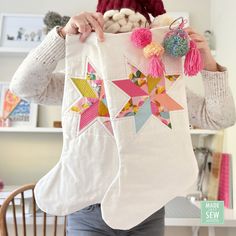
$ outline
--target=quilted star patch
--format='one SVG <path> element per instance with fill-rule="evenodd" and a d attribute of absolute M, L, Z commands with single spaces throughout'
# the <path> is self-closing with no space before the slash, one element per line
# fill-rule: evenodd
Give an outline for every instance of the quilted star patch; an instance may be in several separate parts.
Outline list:
<path fill-rule="evenodd" d="M 79 130 L 86 128 L 88 126 L 95 120 L 99 117 L 103 118 L 102 124 L 108 129 L 111 134 L 113 134 L 112 127 L 110 121 L 110 117 L 107 105 L 105 92 L 103 80 L 98 76 L 94 68 L 88 62 L 87 68 L 86 79 L 78 78 L 70 78 L 78 91 L 81 95 L 79 100 L 69 109 L 73 111 L 77 112 L 81 115 L 80 119 Z"/>
<path fill-rule="evenodd" d="M 162 78 L 154 78 L 149 75 L 145 75 L 133 65 L 129 64 L 131 71 L 128 79 L 122 80 L 117 80 L 112 82 L 117 86 L 127 94 L 128 94 L 130 98 L 116 117 L 119 118 L 129 116 L 134 116 L 135 120 L 136 132 L 138 132 L 141 128 L 144 125 L 151 115 L 153 115 L 159 119 L 162 123 L 170 128 L 172 128 L 170 117 L 170 112 L 183 109 L 184 108 L 171 98 L 166 92 L 166 82 L 169 85 L 174 83 L 180 76 L 178 75 L 167 75 Z"/>

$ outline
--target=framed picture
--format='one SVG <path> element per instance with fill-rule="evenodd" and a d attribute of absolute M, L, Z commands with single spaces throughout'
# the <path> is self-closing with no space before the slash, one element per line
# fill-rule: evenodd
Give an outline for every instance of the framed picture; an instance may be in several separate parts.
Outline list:
<path fill-rule="evenodd" d="M 45 27 L 43 21 L 44 15 L 33 15 L 11 14 L 0 14 L 0 48 L 21 48 L 31 49 L 37 46 L 44 38 L 46 34 Z"/>
<path fill-rule="evenodd" d="M 37 121 L 38 105 L 36 104 L 30 103 L 22 99 L 10 92 L 9 87 L 9 83 L 5 82 L 0 82 L 0 116 L 2 120 L 6 120 L 8 119 L 10 128 L 11 127 L 36 127 L 37 125 Z"/>

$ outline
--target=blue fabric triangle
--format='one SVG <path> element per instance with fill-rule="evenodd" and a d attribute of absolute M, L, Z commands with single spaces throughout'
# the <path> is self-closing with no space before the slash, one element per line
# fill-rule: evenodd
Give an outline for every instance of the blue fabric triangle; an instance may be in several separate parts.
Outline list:
<path fill-rule="evenodd" d="M 144 103 L 137 113 L 134 118 L 135 118 L 135 120 L 136 132 L 137 132 L 141 129 L 144 124 L 152 114 L 150 102 L 150 98 L 148 98 Z"/>

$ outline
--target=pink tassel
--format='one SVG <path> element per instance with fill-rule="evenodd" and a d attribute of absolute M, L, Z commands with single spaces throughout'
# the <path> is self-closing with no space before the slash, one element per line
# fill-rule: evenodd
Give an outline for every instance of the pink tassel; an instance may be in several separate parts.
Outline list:
<path fill-rule="evenodd" d="M 165 71 L 165 67 L 162 61 L 161 62 L 161 58 L 155 55 L 150 58 L 149 65 L 149 74 L 154 77 L 162 77 L 164 75 Z"/>
<path fill-rule="evenodd" d="M 184 65 L 184 69 L 185 75 L 189 76 L 193 76 L 198 74 L 203 68 L 203 64 L 201 56 L 200 51 L 197 47 L 196 43 L 195 42 L 191 40 L 190 43 L 190 49 L 186 56 Z"/>

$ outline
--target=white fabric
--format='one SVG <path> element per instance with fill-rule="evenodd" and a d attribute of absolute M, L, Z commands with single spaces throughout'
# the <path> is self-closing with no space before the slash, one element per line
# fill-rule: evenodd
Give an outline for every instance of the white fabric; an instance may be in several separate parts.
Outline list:
<path fill-rule="evenodd" d="M 147 75 L 147 61 L 143 56 L 142 51 L 132 46 L 130 39 L 130 33 L 123 34 L 105 34 L 106 42 L 99 42 L 95 34 L 91 35 L 85 43 L 80 43 L 78 35 L 67 37 L 66 48 L 66 77 L 62 112 L 63 136 L 63 148 L 60 160 L 56 166 L 36 184 L 35 193 L 36 201 L 40 208 L 49 214 L 60 215 L 66 215 L 95 203 L 102 203 L 102 215 L 107 224 L 113 228 L 128 229 L 137 225 L 176 196 L 183 193 L 197 179 L 198 169 L 192 148 L 188 123 L 185 84 L 182 78 L 177 80 L 167 93 L 185 109 L 171 112 L 172 130 L 155 117 L 151 116 L 139 131 L 135 131 L 134 117 L 116 118 L 116 116 L 129 99 L 128 95 L 114 84 L 115 80 L 128 79 L 129 73 L 127 61 Z M 82 97 L 71 82 L 71 78 L 85 78 L 88 61 L 92 64 L 99 76 L 104 81 L 107 103 L 113 128 L 114 136 L 106 130 L 102 124 L 102 118 L 97 118 L 82 131 L 78 130 L 80 115 L 69 108 Z M 181 60 L 175 60 L 165 57 L 165 62 L 167 74 L 182 74 Z M 155 40 L 161 42 L 168 27 L 152 30 Z"/>
<path fill-rule="evenodd" d="M 93 55 L 97 55 L 96 37 L 90 37 L 85 44 L 79 43 L 79 38 L 76 36 L 70 39 L 66 57 L 66 74 L 62 112 L 63 138 L 63 147 L 60 160 L 53 169 L 37 182 L 35 189 L 35 197 L 39 208 L 48 213 L 54 215 L 63 216 L 74 212 L 92 204 L 100 203 L 103 197 L 105 192 L 117 173 L 118 167 L 118 161 L 117 150 L 114 138 L 104 127 L 102 123 L 102 117 L 96 120 L 86 129 L 81 132 L 78 129 L 80 118 L 79 114 L 70 110 L 71 106 L 82 97 L 75 88 L 70 79 L 71 77 L 85 78 L 87 58 L 93 58 L 92 62 L 97 65 L 98 73 L 101 73 L 100 61 Z"/>

